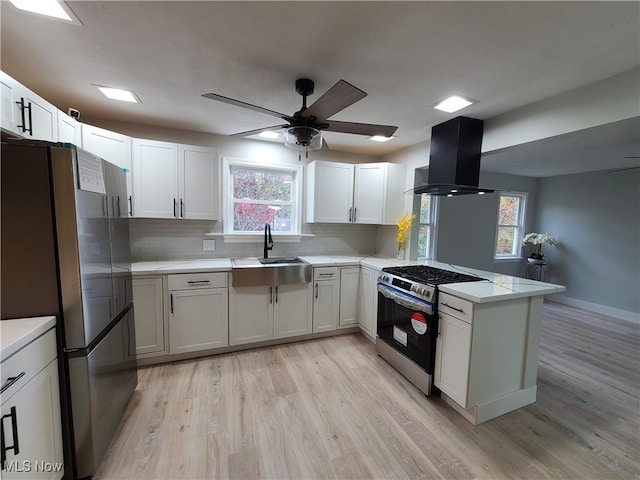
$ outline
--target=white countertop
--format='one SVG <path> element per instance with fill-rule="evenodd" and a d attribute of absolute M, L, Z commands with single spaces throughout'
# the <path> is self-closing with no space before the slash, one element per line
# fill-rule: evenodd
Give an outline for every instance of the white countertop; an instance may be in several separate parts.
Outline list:
<path fill-rule="evenodd" d="M 394 266 L 409 265 L 426 265 L 434 267 L 481 277 L 484 281 L 440 285 L 439 290 L 478 303 L 483 303 L 563 292 L 567 289 L 563 286 L 460 266 L 432 261 L 411 261 L 369 256 L 338 256 L 304 255 L 298 257 L 314 266 L 350 266 L 361 265 L 377 269 Z M 132 268 L 133 275 L 213 272 L 218 271 L 230 271 L 232 267 L 230 258 L 221 258 L 217 259 L 145 262 L 133 263 Z"/>
<path fill-rule="evenodd" d="M 0 321 L 0 357 L 3 361 L 47 331 L 55 326 L 57 319 L 53 316 L 48 316 L 44 317 L 37 317 L 16 319 L 4 320 Z"/>

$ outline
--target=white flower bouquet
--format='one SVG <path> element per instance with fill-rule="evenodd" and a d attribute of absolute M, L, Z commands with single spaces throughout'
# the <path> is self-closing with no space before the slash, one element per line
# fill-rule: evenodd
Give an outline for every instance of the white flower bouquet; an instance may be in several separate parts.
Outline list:
<path fill-rule="evenodd" d="M 525 235 L 522 242 L 523 247 L 529 244 L 533 244 L 533 250 L 530 256 L 531 258 L 541 260 L 543 259 L 542 246 L 545 243 L 552 245 L 557 244 L 557 240 L 554 237 L 547 233 L 542 234 L 534 232 L 532 232 Z"/>

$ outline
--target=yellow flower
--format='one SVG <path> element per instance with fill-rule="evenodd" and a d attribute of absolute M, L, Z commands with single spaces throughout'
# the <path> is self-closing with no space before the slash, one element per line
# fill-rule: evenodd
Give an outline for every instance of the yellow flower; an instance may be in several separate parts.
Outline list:
<path fill-rule="evenodd" d="M 397 223 L 398 231 L 396 239 L 399 245 L 399 246 L 405 242 L 412 227 L 412 223 L 416 216 L 416 215 L 409 216 L 409 214 L 405 211 L 400 219 Z"/>

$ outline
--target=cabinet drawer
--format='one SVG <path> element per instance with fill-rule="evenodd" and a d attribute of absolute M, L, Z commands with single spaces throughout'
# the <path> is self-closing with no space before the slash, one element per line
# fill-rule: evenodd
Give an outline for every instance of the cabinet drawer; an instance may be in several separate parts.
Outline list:
<path fill-rule="evenodd" d="M 473 302 L 467 301 L 446 293 L 440 292 L 439 295 L 438 308 L 440 312 L 443 312 L 462 320 L 472 324 L 473 314 Z"/>
<path fill-rule="evenodd" d="M 217 272 L 213 273 L 202 273 L 184 274 L 168 275 L 168 290 L 178 290 L 202 288 L 228 287 L 228 277 L 227 272 Z"/>
<path fill-rule="evenodd" d="M 339 267 L 319 267 L 313 269 L 314 281 L 323 280 L 330 280 L 337 279 L 339 274 Z"/>
<path fill-rule="evenodd" d="M 9 398 L 30 380 L 57 356 L 56 349 L 56 340 L 55 329 L 51 329 L 24 347 L 8 358 L 3 360 L 1 364 L 1 382 L 2 388 L 10 382 L 9 378 L 19 377 L 7 390 L 2 393 L 2 402 Z"/>

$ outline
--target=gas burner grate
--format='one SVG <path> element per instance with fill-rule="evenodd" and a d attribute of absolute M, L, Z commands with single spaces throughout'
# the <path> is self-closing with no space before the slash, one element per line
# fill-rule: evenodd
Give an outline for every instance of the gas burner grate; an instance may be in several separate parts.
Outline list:
<path fill-rule="evenodd" d="M 424 284 L 436 285 L 443 284 L 465 282 L 479 281 L 486 280 L 483 278 L 436 268 L 422 265 L 412 265 L 414 266 L 394 267 L 383 268 L 383 271 L 405 279 Z"/>

